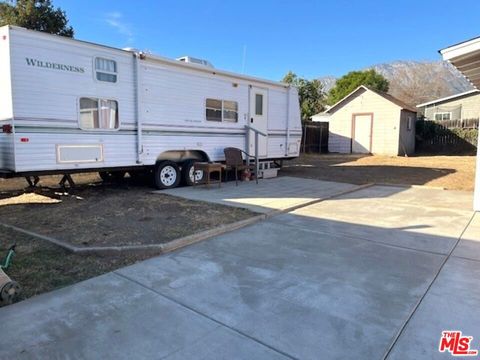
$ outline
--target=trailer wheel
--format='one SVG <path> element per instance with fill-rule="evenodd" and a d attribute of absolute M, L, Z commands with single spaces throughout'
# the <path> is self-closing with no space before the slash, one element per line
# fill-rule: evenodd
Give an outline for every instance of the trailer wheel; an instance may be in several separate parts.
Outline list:
<path fill-rule="evenodd" d="M 194 181 L 197 183 L 202 182 L 204 179 L 204 171 L 202 170 L 196 170 L 194 175 L 194 166 L 193 166 L 196 161 L 194 160 L 188 160 L 183 164 L 182 169 L 182 180 L 184 184 L 190 186 L 194 185 Z M 195 175 L 195 180 L 194 178 Z"/>
<path fill-rule="evenodd" d="M 155 167 L 154 175 L 155 181 L 155 186 L 159 189 L 167 189 L 177 187 L 180 181 L 180 171 L 178 166 L 175 162 L 169 161 L 163 161 L 158 163 Z"/>
<path fill-rule="evenodd" d="M 124 179 L 126 172 L 124 171 L 100 171 L 99 174 L 100 178 L 105 182 L 119 182 Z"/>

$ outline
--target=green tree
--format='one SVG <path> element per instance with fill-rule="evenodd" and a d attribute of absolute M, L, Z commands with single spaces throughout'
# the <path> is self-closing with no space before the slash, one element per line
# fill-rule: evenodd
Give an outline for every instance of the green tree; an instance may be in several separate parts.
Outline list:
<path fill-rule="evenodd" d="M 329 92 L 327 99 L 328 104 L 332 105 L 339 101 L 360 86 L 364 85 L 374 90 L 387 93 L 389 89 L 389 83 L 387 79 L 372 69 L 368 70 L 350 72 L 338 80 L 333 88 Z"/>
<path fill-rule="evenodd" d="M 59 8 L 54 8 L 50 0 L 9 0 L 0 2 L 0 26 L 9 25 L 14 25 L 40 31 L 69 37 L 73 37 L 74 33 L 73 28 L 68 25 L 68 20 L 64 11 Z"/>
<path fill-rule="evenodd" d="M 291 71 L 289 71 L 281 81 L 295 86 L 298 90 L 300 107 L 302 120 L 308 120 L 311 116 L 323 111 L 324 109 L 325 95 L 323 91 L 323 87 L 320 81 L 316 79 L 311 81 L 303 78 L 299 78 L 296 74 Z"/>

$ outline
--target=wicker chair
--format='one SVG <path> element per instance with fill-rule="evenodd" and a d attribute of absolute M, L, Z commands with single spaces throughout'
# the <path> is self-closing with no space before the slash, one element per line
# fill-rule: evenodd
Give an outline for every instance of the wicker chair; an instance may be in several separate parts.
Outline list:
<path fill-rule="evenodd" d="M 242 154 L 249 156 L 249 155 L 241 149 L 230 147 L 224 149 L 225 159 L 226 165 L 226 169 L 227 175 L 229 170 L 234 170 L 235 174 L 235 180 L 238 187 L 238 172 L 247 169 L 253 169 L 253 167 L 249 165 L 244 162 Z"/>

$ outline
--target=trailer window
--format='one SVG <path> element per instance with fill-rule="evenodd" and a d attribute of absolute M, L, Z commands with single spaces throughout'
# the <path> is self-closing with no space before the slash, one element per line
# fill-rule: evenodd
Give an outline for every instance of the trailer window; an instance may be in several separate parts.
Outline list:
<path fill-rule="evenodd" d="M 80 128 L 88 130 L 89 129 L 116 129 L 119 127 L 118 106 L 117 101 L 111 100 L 92 98 L 80 98 Z"/>
<path fill-rule="evenodd" d="M 223 113 L 224 121 L 235 122 L 239 121 L 238 120 L 238 103 L 233 101 L 224 101 L 223 104 Z"/>
<path fill-rule="evenodd" d="M 101 58 L 95 58 L 96 79 L 100 81 L 110 82 L 114 83 L 117 82 L 117 65 L 115 61 L 107 59 Z"/>
<path fill-rule="evenodd" d="M 261 94 L 255 94 L 255 115 L 263 115 L 263 95 Z"/>
<path fill-rule="evenodd" d="M 206 99 L 206 119 L 209 121 L 215 121 L 222 122 L 220 121 L 234 122 L 238 122 L 238 103 L 234 101 L 221 100 L 213 99 Z"/>
<path fill-rule="evenodd" d="M 222 120 L 222 100 L 211 99 L 207 99 L 206 102 L 206 116 L 207 120 L 212 121 L 217 121 L 221 122 Z"/>

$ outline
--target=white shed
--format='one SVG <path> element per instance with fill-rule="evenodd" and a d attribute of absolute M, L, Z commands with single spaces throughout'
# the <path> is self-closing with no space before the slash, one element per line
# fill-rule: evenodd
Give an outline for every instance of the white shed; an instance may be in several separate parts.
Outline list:
<path fill-rule="evenodd" d="M 314 122 L 329 122 L 330 120 L 330 114 L 326 113 L 328 112 L 324 112 L 312 116 L 311 119 Z"/>
<path fill-rule="evenodd" d="M 329 115 L 329 151 L 340 153 L 368 153 L 390 155 L 409 155 L 414 153 L 415 145 L 415 132 L 416 110 L 388 94 L 377 92 L 362 85 L 323 113 Z"/>

